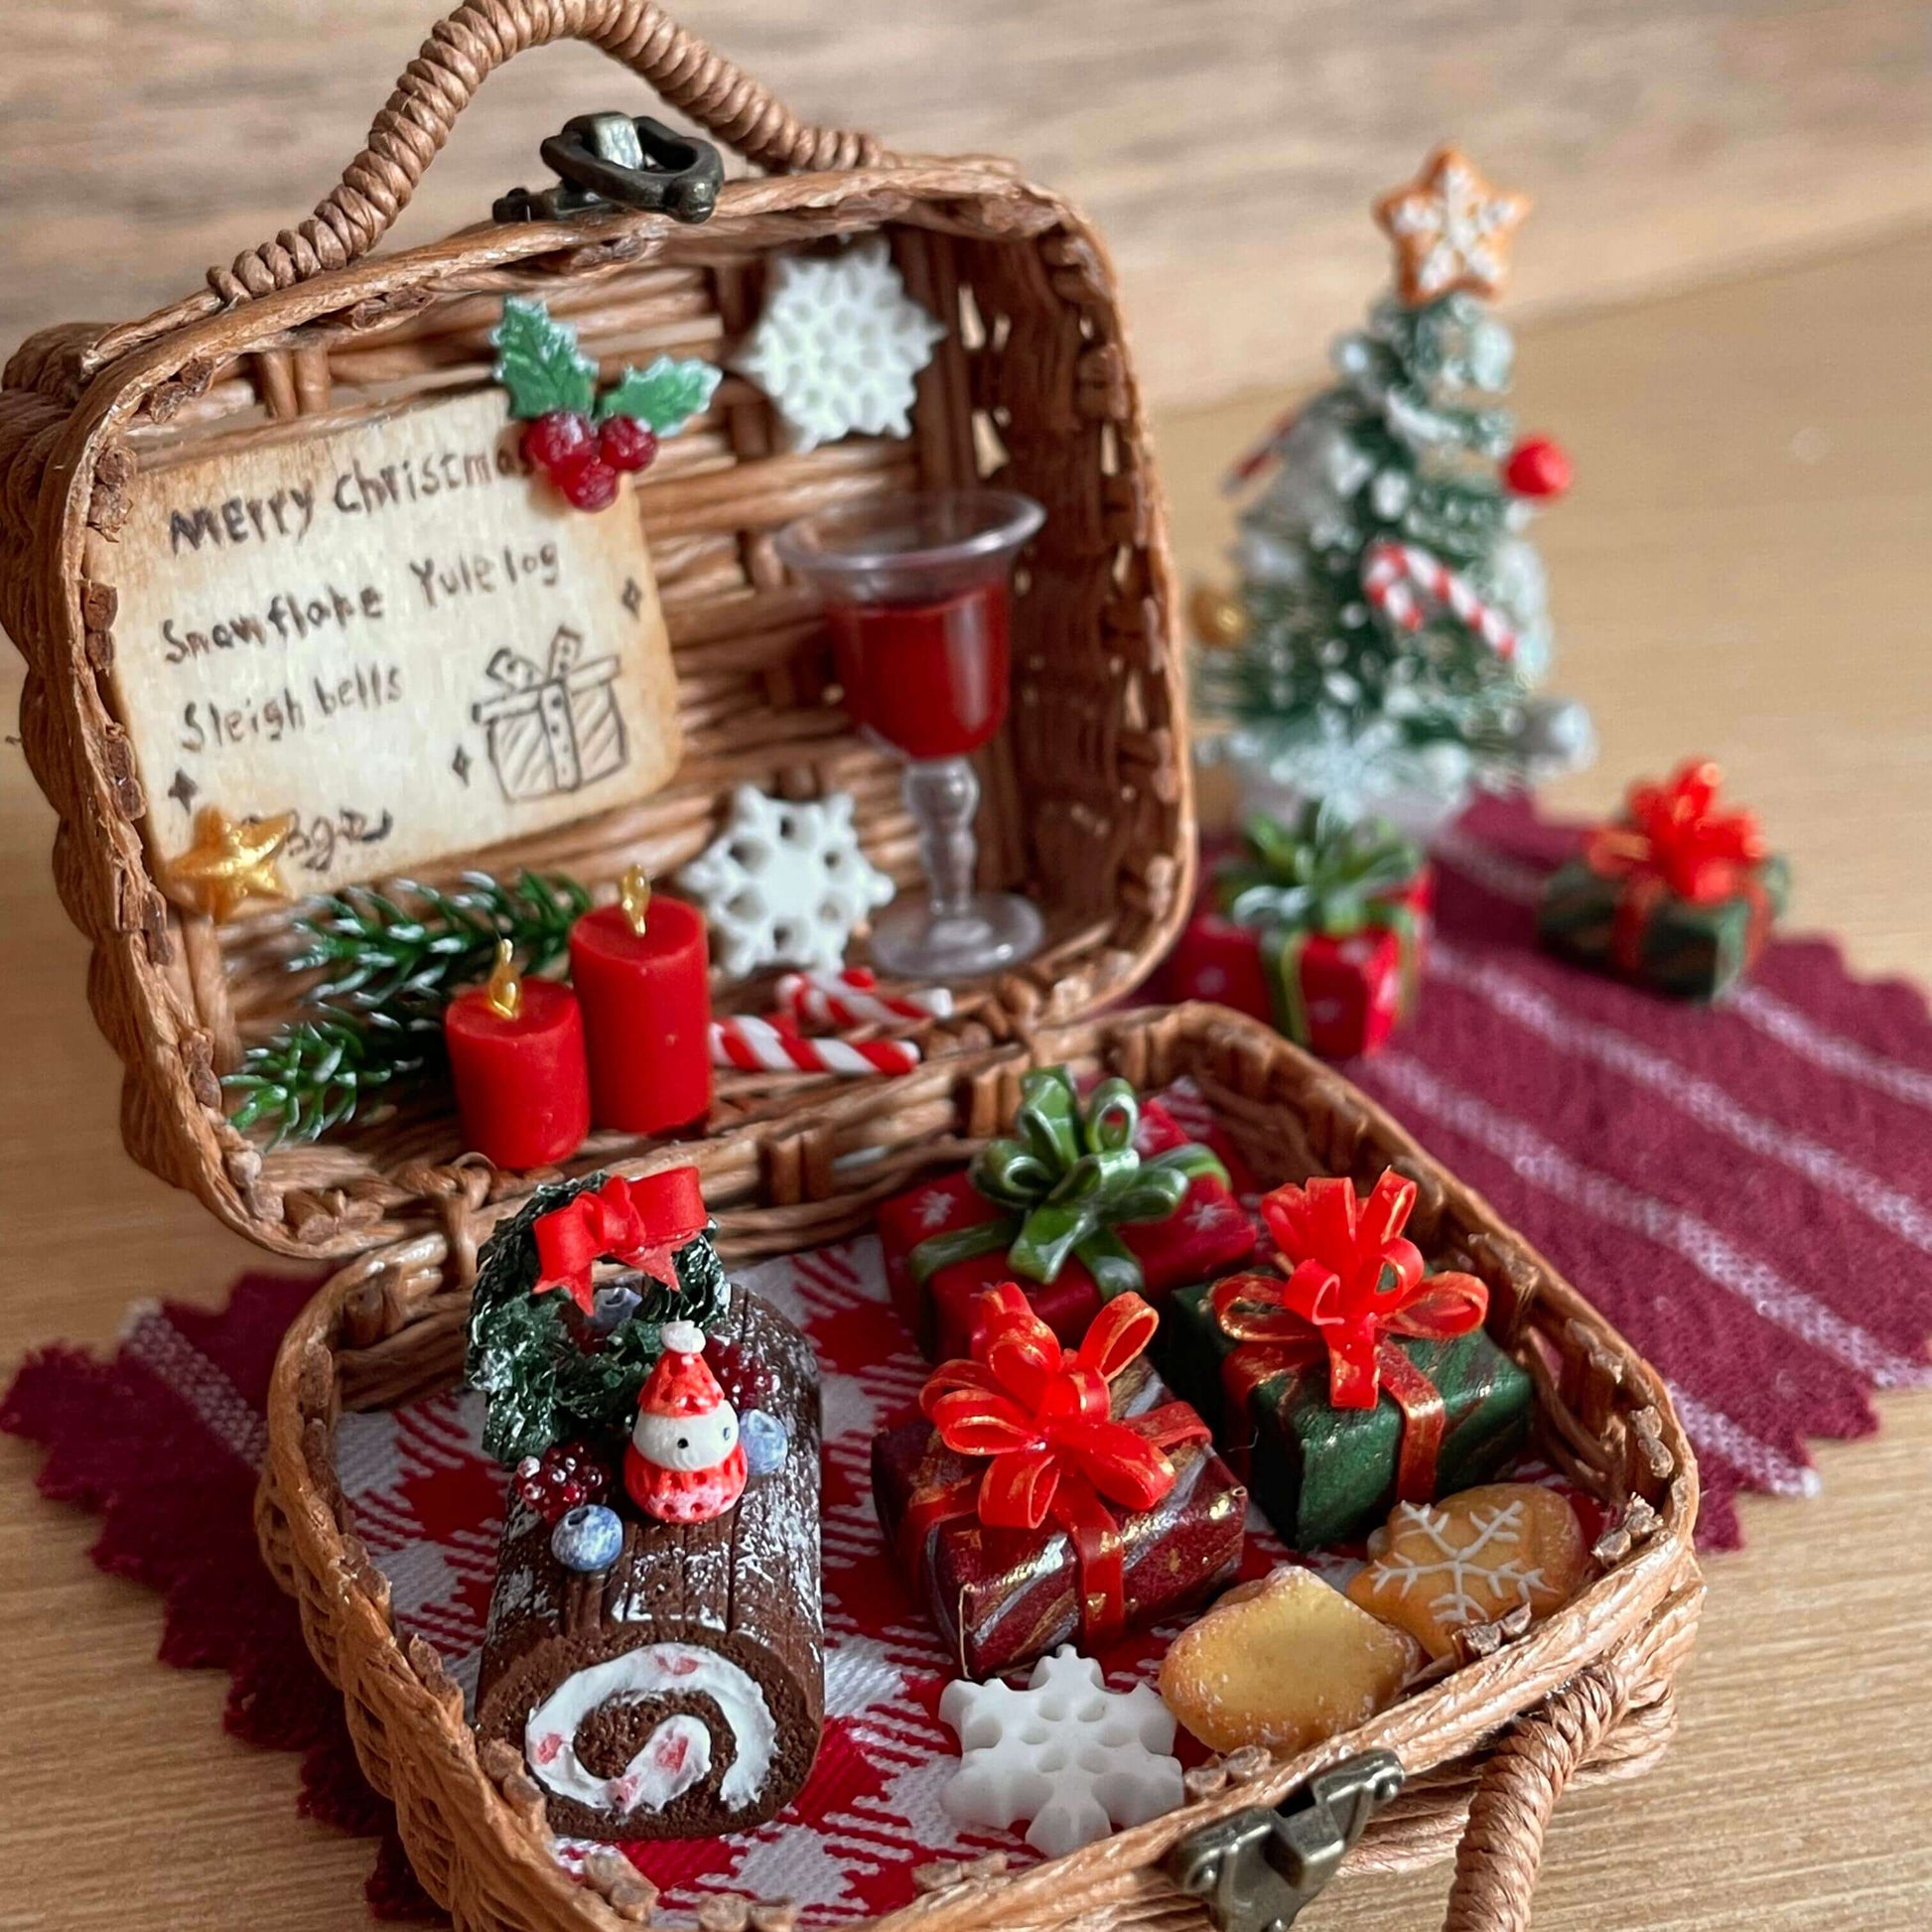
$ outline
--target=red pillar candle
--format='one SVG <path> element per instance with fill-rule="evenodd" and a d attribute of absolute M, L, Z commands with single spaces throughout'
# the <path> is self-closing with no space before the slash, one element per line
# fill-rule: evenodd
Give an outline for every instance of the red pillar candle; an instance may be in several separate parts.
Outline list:
<path fill-rule="evenodd" d="M 682 901 L 651 897 L 640 871 L 625 873 L 620 903 L 586 913 L 573 927 L 570 944 L 573 982 L 581 1002 L 588 1040 L 593 1114 L 599 1126 L 636 1134 L 658 1134 L 692 1126 L 709 1113 L 712 1085 L 709 1044 L 710 1005 L 706 927 L 700 912 Z"/>
<path fill-rule="evenodd" d="M 576 1152 L 589 1131 L 591 1108 L 583 1025 L 578 1002 L 570 988 L 546 979 L 521 980 L 512 969 L 510 942 L 502 941 L 489 984 L 456 995 L 445 1011 L 445 1036 L 465 1143 L 501 1169 L 520 1170 L 556 1164 Z"/>

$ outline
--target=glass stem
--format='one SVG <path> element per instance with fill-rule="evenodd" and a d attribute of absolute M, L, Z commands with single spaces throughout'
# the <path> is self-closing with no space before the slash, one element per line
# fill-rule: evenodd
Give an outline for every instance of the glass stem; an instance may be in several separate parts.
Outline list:
<path fill-rule="evenodd" d="M 902 798 L 918 832 L 920 860 L 928 882 L 930 915 L 934 921 L 965 916 L 969 911 L 975 888 L 977 845 L 973 825 L 981 788 L 972 764 L 964 756 L 907 762 L 902 781 Z"/>

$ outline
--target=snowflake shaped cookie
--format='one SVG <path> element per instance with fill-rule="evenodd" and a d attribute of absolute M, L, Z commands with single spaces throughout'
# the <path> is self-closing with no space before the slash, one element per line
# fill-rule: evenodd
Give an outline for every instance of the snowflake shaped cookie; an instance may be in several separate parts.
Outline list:
<path fill-rule="evenodd" d="M 854 824 L 852 797 L 840 792 L 810 803 L 773 799 L 748 783 L 734 790 L 728 823 L 705 852 L 677 873 L 677 884 L 704 907 L 718 962 L 726 973 L 741 978 L 770 964 L 829 970 L 840 966 L 854 930 L 871 911 L 894 897 L 895 884 L 864 857 Z"/>
<path fill-rule="evenodd" d="M 1491 1622 L 1524 1604 L 1539 1618 L 1567 1601 L 1585 1583 L 1590 1570 L 1581 1524 L 1571 1504 L 1558 1492 L 1538 1485 L 1502 1483 L 1474 1487 L 1434 1504 L 1399 1504 L 1369 1544 L 1371 1562 L 1350 1582 L 1346 1594 L 1365 1609 L 1411 1632 L 1435 1659 L 1452 1654 L 1456 1632 L 1473 1624 Z"/>
<path fill-rule="evenodd" d="M 785 256 L 774 259 L 760 319 L 731 360 L 731 366 L 759 385 L 784 420 L 792 450 L 803 452 L 857 431 L 902 438 L 909 435 L 915 376 L 927 364 L 946 328 L 908 297 L 883 235 L 851 244 L 836 257 Z"/>
<path fill-rule="evenodd" d="M 1027 1843 L 1053 1859 L 1122 1828 L 1146 1822 L 1180 1806 L 1184 1796 L 1180 1764 L 1172 1754 L 1175 1720 L 1146 1683 L 1124 1694 L 1107 1692 L 1099 1665 L 1065 1645 L 1035 1664 L 1025 1691 L 1000 1683 L 955 1682 L 943 1692 L 938 1714 L 961 1737 L 962 1765 L 941 1794 L 945 1811 L 960 1825 L 1003 1828 L 1030 1818 Z"/>
<path fill-rule="evenodd" d="M 1514 233 L 1531 209 L 1527 196 L 1496 190 L 1458 150 L 1445 147 L 1432 155 L 1416 181 L 1384 197 L 1375 207 L 1376 219 L 1396 246 L 1399 289 L 1405 303 L 1419 307 L 1460 288 L 1486 298 L 1498 293 L 1506 280 Z"/>

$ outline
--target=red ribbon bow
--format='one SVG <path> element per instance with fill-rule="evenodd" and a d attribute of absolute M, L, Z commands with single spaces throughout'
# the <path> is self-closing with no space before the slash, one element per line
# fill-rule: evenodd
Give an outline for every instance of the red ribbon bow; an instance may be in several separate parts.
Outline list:
<path fill-rule="evenodd" d="M 925 1384 L 919 1401 L 942 1445 L 961 1455 L 988 1459 L 983 1471 L 912 1499 L 900 1529 L 906 1555 L 913 1565 L 931 1530 L 949 1519 L 972 1513 L 988 1527 L 1036 1531 L 1052 1520 L 1070 1536 L 1079 1576 L 1082 1638 L 1090 1647 L 1108 1640 L 1125 1625 L 1125 1555 L 1120 1526 L 1107 1504 L 1143 1512 L 1169 1496 L 1177 1476 L 1166 1449 L 1208 1439 L 1207 1427 L 1188 1405 L 1175 1401 L 1123 1421 L 1112 1419 L 1109 1382 L 1145 1351 L 1159 1324 L 1155 1310 L 1131 1290 L 1103 1305 L 1076 1350 L 1066 1350 L 1014 1283 L 979 1297 L 970 1358 L 942 1362 Z"/>
<path fill-rule="evenodd" d="M 600 1258 L 638 1269 L 665 1284 L 675 1283 L 674 1254 L 709 1225 L 695 1168 L 686 1166 L 645 1175 L 634 1181 L 614 1175 L 598 1189 L 579 1193 L 565 1205 L 536 1219 L 533 1232 L 541 1272 L 533 1293 L 562 1289 L 587 1316 L 593 1310 L 593 1268 Z"/>
<path fill-rule="evenodd" d="M 1720 812 L 1714 806 L 1722 775 L 1719 766 L 1709 761 L 1690 761 L 1664 784 L 1638 783 L 1627 796 L 1626 821 L 1597 829 L 1586 848 L 1587 863 L 1601 876 L 1628 880 L 1651 879 L 1680 898 L 1699 904 L 1718 903 L 1744 891 L 1752 869 L 1766 857 L 1763 837 L 1754 816 L 1747 811 Z"/>
<path fill-rule="evenodd" d="M 1229 1447 L 1256 1390 L 1274 1377 L 1327 1363 L 1330 1403 L 1337 1409 L 1373 1409 L 1385 1389 L 1403 1414 L 1398 1492 L 1403 1501 L 1431 1498 L 1447 1415 L 1441 1394 L 1391 1338 L 1452 1339 L 1479 1326 L 1487 1310 L 1487 1287 L 1477 1279 L 1457 1272 L 1425 1277 L 1423 1255 L 1401 1233 L 1416 1200 L 1416 1184 L 1386 1169 L 1365 1201 L 1358 1198 L 1351 1178 L 1316 1176 L 1304 1187 L 1285 1185 L 1263 1197 L 1261 1211 L 1278 1245 L 1277 1274 L 1249 1273 L 1226 1278 L 1210 1291 L 1209 1304 L 1219 1328 L 1239 1344 L 1223 1361 Z"/>

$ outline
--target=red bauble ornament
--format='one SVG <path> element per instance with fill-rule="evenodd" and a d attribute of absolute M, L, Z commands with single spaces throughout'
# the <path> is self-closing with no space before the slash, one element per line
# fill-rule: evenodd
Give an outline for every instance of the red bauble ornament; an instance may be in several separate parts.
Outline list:
<path fill-rule="evenodd" d="M 647 424 L 635 417 L 617 415 L 605 420 L 599 431 L 599 453 L 603 461 L 617 471 L 632 473 L 643 471 L 652 462 L 657 452 L 658 438 Z"/>
<path fill-rule="evenodd" d="M 1504 464 L 1504 482 L 1513 493 L 1529 498 L 1556 499 L 1567 492 L 1573 481 L 1573 467 L 1567 452 L 1552 438 L 1534 437 L 1518 442 Z"/>
<path fill-rule="evenodd" d="M 520 445 L 524 457 L 547 473 L 555 475 L 582 463 L 597 451 L 598 435 L 590 417 L 581 411 L 555 410 L 533 419 L 523 430 Z"/>

